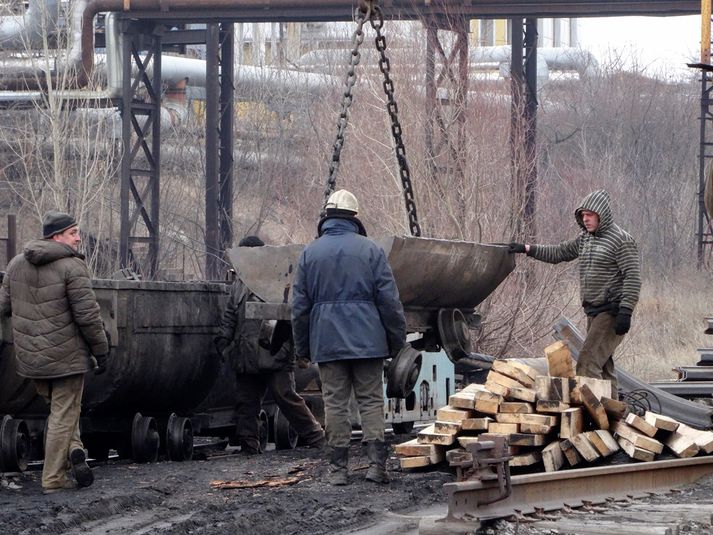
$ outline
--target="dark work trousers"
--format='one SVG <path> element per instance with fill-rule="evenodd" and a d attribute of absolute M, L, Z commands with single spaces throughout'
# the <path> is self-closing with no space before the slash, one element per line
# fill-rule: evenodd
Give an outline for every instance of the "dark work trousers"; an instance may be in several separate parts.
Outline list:
<path fill-rule="evenodd" d="M 302 397 L 296 392 L 294 374 L 292 370 L 279 371 L 254 374 L 237 374 L 236 378 L 237 382 L 236 410 L 237 414 L 237 436 L 239 444 L 256 450 L 259 449 L 259 414 L 264 396 L 269 388 L 278 407 L 305 444 L 310 444 L 323 437 L 323 431 L 321 426 L 310 411 Z"/>
<path fill-rule="evenodd" d="M 615 317 L 607 313 L 601 313 L 596 316 L 587 318 L 587 334 L 579 354 L 576 370 L 577 375 L 594 378 L 610 380 L 612 389 L 612 399 L 618 399 L 618 382 L 613 359 L 613 354 L 623 339 L 624 335 L 616 335 L 614 329 Z"/>
<path fill-rule="evenodd" d="M 325 362 L 319 363 L 319 370 L 322 383 L 322 391 L 325 408 L 325 429 L 328 444 L 335 448 L 348 447 L 351 438 L 350 401 L 353 390 L 358 405 L 364 441 L 384 441 L 384 401 L 383 384 L 384 360 L 380 358 L 371 358 L 367 359 L 355 359 Z"/>

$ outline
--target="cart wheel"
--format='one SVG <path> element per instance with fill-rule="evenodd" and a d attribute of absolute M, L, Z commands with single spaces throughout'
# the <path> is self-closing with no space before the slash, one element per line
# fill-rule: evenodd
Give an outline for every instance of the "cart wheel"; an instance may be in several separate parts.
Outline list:
<path fill-rule="evenodd" d="M 140 413 L 136 413 L 132 425 L 131 437 L 132 455 L 133 460 L 138 463 L 155 462 L 158 458 L 158 454 L 160 443 L 160 438 L 156 422 L 153 417 L 144 417 Z"/>
<path fill-rule="evenodd" d="M 285 449 L 294 449 L 297 445 L 299 437 L 298 434 L 278 407 L 275 411 L 273 418 L 274 430 L 274 434 L 276 449 L 280 450 Z"/>
<path fill-rule="evenodd" d="M 19 419 L 14 419 L 10 416 L 6 415 L 0 424 L 0 472 L 21 472 L 26 470 L 29 461 L 30 449 L 30 437 L 28 428 L 25 422 Z"/>
<path fill-rule="evenodd" d="M 169 418 L 167 426 L 166 437 L 166 449 L 169 460 L 181 462 L 191 460 L 193 452 L 193 434 L 192 425 L 190 419 L 178 416 L 173 412 Z"/>

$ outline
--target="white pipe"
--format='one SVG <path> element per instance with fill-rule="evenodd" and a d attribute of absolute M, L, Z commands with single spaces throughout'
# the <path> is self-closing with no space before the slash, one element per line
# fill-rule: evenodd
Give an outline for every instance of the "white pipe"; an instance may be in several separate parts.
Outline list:
<path fill-rule="evenodd" d="M 11 50 L 20 51 L 40 49 L 44 47 L 44 36 L 56 33 L 59 10 L 59 0 L 30 0 L 28 8 L 23 15 L 0 17 L 0 50 Z"/>

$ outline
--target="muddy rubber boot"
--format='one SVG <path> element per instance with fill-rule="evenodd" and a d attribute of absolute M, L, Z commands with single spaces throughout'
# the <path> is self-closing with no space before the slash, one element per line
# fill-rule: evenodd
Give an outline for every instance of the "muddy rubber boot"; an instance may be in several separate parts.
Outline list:
<path fill-rule="evenodd" d="M 328 482 L 334 486 L 342 486 L 348 484 L 348 472 L 347 468 L 348 462 L 348 447 L 337 447 L 332 449 L 330 456 L 330 471 L 328 475 Z"/>
<path fill-rule="evenodd" d="M 77 483 L 77 486 L 81 488 L 91 486 L 94 480 L 93 472 L 86 462 L 86 453 L 84 449 L 80 448 L 74 448 L 69 455 L 69 459 L 72 473 Z"/>
<path fill-rule="evenodd" d="M 388 447 L 385 442 L 376 440 L 367 442 L 367 453 L 369 461 L 369 467 L 365 477 L 367 480 L 382 484 L 389 483 L 390 479 L 386 471 L 386 461 L 388 457 Z"/>

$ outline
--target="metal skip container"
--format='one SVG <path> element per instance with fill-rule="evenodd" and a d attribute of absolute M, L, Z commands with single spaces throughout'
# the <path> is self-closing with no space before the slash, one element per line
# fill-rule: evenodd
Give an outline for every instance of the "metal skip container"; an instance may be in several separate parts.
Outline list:
<path fill-rule="evenodd" d="M 472 310 L 494 291 L 515 267 L 513 255 L 509 254 L 506 246 L 457 241 L 410 237 L 387 237 L 375 241 L 384 249 L 394 274 L 404 308 L 411 313 L 409 324 L 412 331 L 419 331 L 424 315 L 440 309 L 457 309 Z M 303 245 L 248 247 L 233 248 L 228 251 L 229 257 L 240 278 L 263 303 L 254 303 L 250 309 L 253 317 L 280 319 L 289 319 L 290 288 Z"/>
<path fill-rule="evenodd" d="M 110 357 L 103 375 L 86 374 L 82 408 L 82 434 L 122 433 L 142 425 L 160 428 L 171 415 L 189 415 L 206 397 L 216 382 L 222 364 L 211 341 L 216 333 L 228 293 L 226 285 L 218 283 L 196 282 L 161 282 L 93 280 L 92 284 L 100 306 L 103 323 L 110 339 Z M 32 380 L 17 376 L 10 318 L 2 318 L 2 346 L 0 350 L 0 414 L 24 419 L 34 437 L 42 435 L 48 406 L 37 393 Z M 184 427 L 190 425 L 184 417 L 181 422 Z M 151 416 L 155 417 L 158 424 L 152 422 Z"/>

